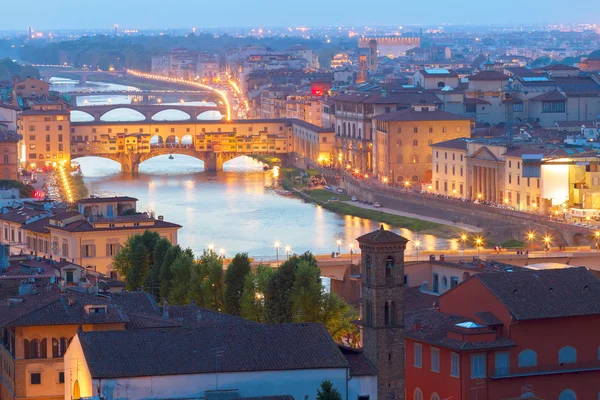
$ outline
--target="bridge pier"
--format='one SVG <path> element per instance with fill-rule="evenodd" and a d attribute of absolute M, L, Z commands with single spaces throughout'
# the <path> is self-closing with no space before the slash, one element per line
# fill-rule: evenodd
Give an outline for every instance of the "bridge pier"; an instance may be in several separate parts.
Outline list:
<path fill-rule="evenodd" d="M 122 172 L 125 173 L 137 174 L 139 171 L 139 166 L 141 162 L 141 155 L 134 153 L 124 153 L 118 156 L 118 160 L 120 163 Z"/>
<path fill-rule="evenodd" d="M 206 155 L 204 161 L 204 165 L 205 171 L 210 172 L 216 172 L 223 171 L 224 158 L 221 153 L 215 153 L 211 152 Z"/>

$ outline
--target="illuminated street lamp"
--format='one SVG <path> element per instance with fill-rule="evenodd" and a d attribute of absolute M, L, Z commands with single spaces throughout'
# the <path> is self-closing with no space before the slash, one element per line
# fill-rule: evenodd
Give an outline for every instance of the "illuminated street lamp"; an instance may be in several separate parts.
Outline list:
<path fill-rule="evenodd" d="M 416 250 L 416 255 L 417 261 L 419 258 L 419 251 L 421 244 L 420 240 L 417 239 L 414 243 L 414 246 Z"/>
<path fill-rule="evenodd" d="M 463 254 L 466 250 L 466 243 L 468 239 L 468 235 L 466 233 L 462 233 L 464 234 L 461 234 L 460 239 L 462 241 L 463 247 Z"/>
<path fill-rule="evenodd" d="M 288 260 L 290 256 L 290 254 L 292 250 L 290 246 L 285 246 L 284 250 L 285 250 L 287 257 Z"/>
<path fill-rule="evenodd" d="M 209 251 L 212 251 L 210 252 L 214 251 L 214 243 L 213 245 L 212 243 L 208 245 Z"/>
<path fill-rule="evenodd" d="M 279 241 L 275 241 L 274 243 L 274 247 L 276 250 L 276 262 L 279 266 L 278 259 L 278 251 L 280 246 L 281 246 Z"/>
<path fill-rule="evenodd" d="M 341 253 L 341 249 L 342 241 L 341 239 L 337 239 L 336 243 L 338 247 L 338 257 Z"/>
<path fill-rule="evenodd" d="M 597 250 L 600 248 L 599 244 L 600 236 L 600 230 L 599 232 L 598 230 L 594 232 L 595 242 L 595 246 Z"/>
<path fill-rule="evenodd" d="M 550 251 L 551 237 L 547 235 L 543 238 L 544 244 L 544 246 L 546 251 Z"/>
<path fill-rule="evenodd" d="M 483 239 L 482 237 L 478 237 L 475 239 L 475 243 L 478 250 L 478 255 L 479 257 L 481 246 L 482 248 L 483 243 Z"/>
<path fill-rule="evenodd" d="M 353 243 L 351 243 L 347 246 L 349 246 L 349 250 L 351 258 L 351 266 L 353 263 L 353 247 L 354 247 Z"/>
<path fill-rule="evenodd" d="M 535 232 L 531 231 L 527 233 L 527 239 L 530 245 L 530 250 L 533 250 L 533 242 L 535 238 Z"/>
<path fill-rule="evenodd" d="M 482 193 L 478 193 L 477 195 L 477 199 L 480 200 L 484 199 L 483 198 L 483 194 Z"/>
<path fill-rule="evenodd" d="M 384 184 L 387 184 L 388 182 L 388 178 L 387 177 L 383 177 L 383 179 L 382 179 Z"/>
<path fill-rule="evenodd" d="M 406 180 L 405 182 L 404 180 L 404 187 L 408 190 L 410 187 L 410 181 Z"/>

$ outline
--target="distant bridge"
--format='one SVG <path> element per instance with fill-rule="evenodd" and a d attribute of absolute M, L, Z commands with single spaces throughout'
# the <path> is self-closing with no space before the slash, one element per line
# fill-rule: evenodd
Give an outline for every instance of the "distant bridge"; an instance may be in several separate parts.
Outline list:
<path fill-rule="evenodd" d="M 91 96 L 95 96 L 99 95 L 104 96 L 131 96 L 136 103 L 149 104 L 152 99 L 158 99 L 159 104 L 161 102 L 163 96 L 173 96 L 177 95 L 179 97 L 200 96 L 214 100 L 216 96 L 212 91 L 191 91 L 169 90 L 150 90 L 146 91 L 142 90 L 112 90 L 108 91 L 96 90 L 79 90 L 81 91 L 61 92 L 61 95 L 68 96 L 71 106 L 77 106 L 77 101 L 79 97 Z M 217 102 L 220 98 L 215 101 L 213 102 Z"/>
<path fill-rule="evenodd" d="M 135 111 L 139 113 L 145 118 L 139 121 L 153 121 L 153 117 L 161 111 L 170 110 L 176 110 L 181 111 L 189 115 L 189 120 L 197 120 L 200 115 L 209 111 L 219 111 L 222 115 L 226 114 L 227 110 L 225 106 L 207 106 L 183 105 L 155 104 L 151 105 L 137 104 L 116 104 L 112 105 L 80 106 L 72 106 L 70 111 L 78 111 L 83 112 L 91 116 L 95 122 L 101 122 L 103 116 L 112 111 L 118 109 L 127 109 Z"/>
<path fill-rule="evenodd" d="M 67 77 L 75 79 L 78 79 L 81 85 L 85 85 L 89 77 L 94 76 L 106 75 L 117 76 L 124 76 L 126 72 L 118 71 L 85 70 L 66 67 L 52 66 L 37 66 L 40 74 L 40 78 L 46 81 L 53 77 Z"/>

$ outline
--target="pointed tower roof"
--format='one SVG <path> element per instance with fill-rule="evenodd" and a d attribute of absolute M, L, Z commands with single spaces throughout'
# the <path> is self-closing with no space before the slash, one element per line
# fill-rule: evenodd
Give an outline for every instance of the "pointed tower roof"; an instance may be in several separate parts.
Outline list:
<path fill-rule="evenodd" d="M 376 243 L 407 243 L 409 240 L 389 230 L 385 230 L 384 226 L 381 225 L 380 229 L 366 234 L 357 238 L 357 242 Z"/>

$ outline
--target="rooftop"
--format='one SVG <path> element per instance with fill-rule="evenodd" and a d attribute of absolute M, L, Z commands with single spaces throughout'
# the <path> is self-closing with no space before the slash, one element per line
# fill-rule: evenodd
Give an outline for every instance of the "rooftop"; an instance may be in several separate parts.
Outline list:
<path fill-rule="evenodd" d="M 115 196 L 113 197 L 91 197 L 79 200 L 78 203 L 84 204 L 91 203 L 102 203 L 115 202 L 134 201 L 138 201 L 138 199 L 136 198 L 125 196 Z"/>
<path fill-rule="evenodd" d="M 384 229 L 383 224 L 379 229 L 363 235 L 357 238 L 357 242 L 374 243 L 407 243 L 409 240 L 389 230 Z"/>
<path fill-rule="evenodd" d="M 204 327 L 200 329 L 162 329 L 130 331 L 108 331 L 84 332 L 80 330 L 78 334 L 91 375 L 93 379 L 169 375 L 215 373 L 214 357 L 207 357 L 206 354 L 214 354 L 215 349 L 220 349 L 222 355 L 219 364 L 219 372 L 241 372 L 279 370 L 347 368 L 349 363 L 321 324 L 303 323 L 299 324 L 254 324 L 238 325 L 235 329 L 225 326 Z"/>
<path fill-rule="evenodd" d="M 426 111 L 418 111 L 413 108 L 389 113 L 382 114 L 373 118 L 379 121 L 397 122 L 406 121 L 470 121 L 471 118 L 460 115 L 443 111 L 436 110 Z"/>

